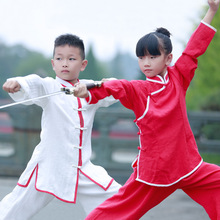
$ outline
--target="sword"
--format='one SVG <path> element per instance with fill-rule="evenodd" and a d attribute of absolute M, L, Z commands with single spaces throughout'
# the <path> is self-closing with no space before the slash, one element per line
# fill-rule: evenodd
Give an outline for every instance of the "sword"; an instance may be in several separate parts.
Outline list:
<path fill-rule="evenodd" d="M 8 104 L 1 106 L 0 105 L 0 109 L 2 109 L 17 105 L 22 104 L 28 103 L 28 102 L 44 98 L 53 96 L 65 93 L 65 94 L 70 95 L 74 94 L 74 87 L 62 87 L 60 90 L 60 91 L 55 92 L 45 95 L 33 98 L 28 99 L 21 101 Z M 86 86 L 88 90 L 93 88 L 96 87 L 101 87 L 101 86 L 103 82 L 101 81 L 93 81 L 95 82 L 87 83 Z"/>

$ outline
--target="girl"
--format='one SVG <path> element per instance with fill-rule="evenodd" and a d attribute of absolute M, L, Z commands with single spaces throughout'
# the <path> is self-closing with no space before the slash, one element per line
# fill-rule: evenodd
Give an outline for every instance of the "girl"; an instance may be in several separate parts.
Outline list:
<path fill-rule="evenodd" d="M 197 67 L 197 58 L 204 53 L 215 34 L 215 29 L 209 25 L 218 9 L 220 0 L 208 0 L 209 8 L 203 20 L 191 37 L 182 55 L 172 68 L 169 66 L 172 60 L 172 46 L 169 32 L 165 29 L 159 29 L 155 32 L 148 34 L 140 39 L 137 44 L 136 53 L 141 71 L 146 75 L 146 81 L 136 80 L 137 81 L 116 80 L 103 83 L 102 87 L 97 89 L 93 89 L 88 92 L 83 84 L 78 84 L 74 95 L 81 97 L 87 97 L 88 102 L 94 104 L 99 100 L 107 96 L 112 95 L 122 103 L 125 107 L 134 111 L 136 118 L 135 122 L 139 129 L 139 137 L 140 141 L 139 154 L 133 164 L 134 172 L 117 194 L 107 200 L 94 210 L 90 214 L 86 219 L 109 219 L 132 220 L 139 219 L 152 208 L 157 205 L 176 190 L 181 189 L 197 202 L 204 207 L 211 219 L 220 219 L 220 167 L 216 165 L 204 163 L 198 151 L 195 140 L 188 121 L 185 100 L 185 95 Z"/>

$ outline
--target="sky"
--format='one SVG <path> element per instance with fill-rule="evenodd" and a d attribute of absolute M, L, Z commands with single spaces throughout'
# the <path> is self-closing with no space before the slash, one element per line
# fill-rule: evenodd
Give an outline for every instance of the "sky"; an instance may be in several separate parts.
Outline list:
<path fill-rule="evenodd" d="M 77 35 L 85 42 L 86 52 L 92 44 L 96 56 L 99 60 L 106 61 L 112 58 L 118 52 L 129 53 L 135 57 L 135 49 L 137 41 L 144 35 L 155 30 L 158 27 L 165 27 L 171 32 L 172 36 L 174 60 L 178 58 L 183 49 L 183 43 L 187 42 L 194 28 L 194 25 L 200 21 L 200 15 L 203 7 L 207 5 L 207 0 L 116 0 L 112 0 L 108 1 L 102 0 L 17 0 L 0 0 L 1 4 L 0 11 L 0 40 L 8 45 L 22 44 L 28 48 L 42 53 L 51 59 L 54 41 L 57 36 L 68 33 Z"/>

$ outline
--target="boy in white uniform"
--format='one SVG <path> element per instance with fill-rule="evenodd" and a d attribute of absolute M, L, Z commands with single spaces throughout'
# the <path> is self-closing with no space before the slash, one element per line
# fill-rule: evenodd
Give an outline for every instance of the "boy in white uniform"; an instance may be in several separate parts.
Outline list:
<path fill-rule="evenodd" d="M 102 106 L 107 107 L 116 101 L 111 97 L 105 99 L 94 105 L 87 105 L 85 100 L 64 93 L 62 94 L 35 100 L 27 104 L 35 104 L 43 108 L 42 121 L 41 141 L 36 147 L 30 160 L 25 170 L 21 176 L 15 189 L 0 202 L 0 220 L 24 220 L 29 219 L 41 209 L 45 206 L 55 197 L 67 203 L 75 203 L 77 199 L 82 205 L 87 214 L 97 206 L 117 192 L 120 186 L 117 182 L 112 179 L 102 167 L 93 165 L 90 160 L 91 154 L 91 135 L 94 116 L 97 109 Z M 19 77 L 8 79 L 3 86 L 3 89 L 8 92 L 15 101 L 19 101 L 37 97 L 59 91 L 63 87 L 73 87 L 76 82 L 82 81 L 86 83 L 89 80 L 78 80 L 80 72 L 86 68 L 87 62 L 85 58 L 84 45 L 82 40 L 74 35 L 66 34 L 58 37 L 55 41 L 53 58 L 51 62 L 56 75 L 56 80 L 50 77 L 42 78 L 37 75 L 29 75 L 25 77 Z"/>

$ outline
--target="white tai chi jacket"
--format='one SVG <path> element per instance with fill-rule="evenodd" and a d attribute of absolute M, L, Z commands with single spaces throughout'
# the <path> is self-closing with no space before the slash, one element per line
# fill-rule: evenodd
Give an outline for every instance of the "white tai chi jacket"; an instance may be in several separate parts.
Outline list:
<path fill-rule="evenodd" d="M 36 189 L 43 192 L 49 193 L 61 200 L 66 202 L 75 203 L 76 199 L 79 173 L 80 172 L 105 190 L 110 186 L 113 180 L 107 173 L 104 168 L 95 165 L 91 163 L 90 159 L 92 151 L 91 148 L 91 135 L 94 117 L 96 110 L 100 107 L 106 107 L 117 101 L 113 97 L 107 98 L 94 105 L 88 105 L 85 99 L 80 99 L 64 93 L 57 95 L 33 101 L 27 104 L 35 104 L 39 106 L 43 109 L 41 125 L 42 129 L 40 136 L 40 142 L 36 147 L 31 158 L 19 180 L 17 185 L 24 187 L 28 186 L 29 182 L 36 170 Z M 22 77 L 12 78 L 18 81 L 21 86 L 21 91 L 9 95 L 16 101 L 19 101 L 32 98 L 37 97 L 55 92 L 60 91 L 61 87 L 73 87 L 70 83 L 59 78 L 54 79 L 49 77 L 42 78 L 35 74 Z M 90 80 L 79 80 L 85 82 Z"/>

